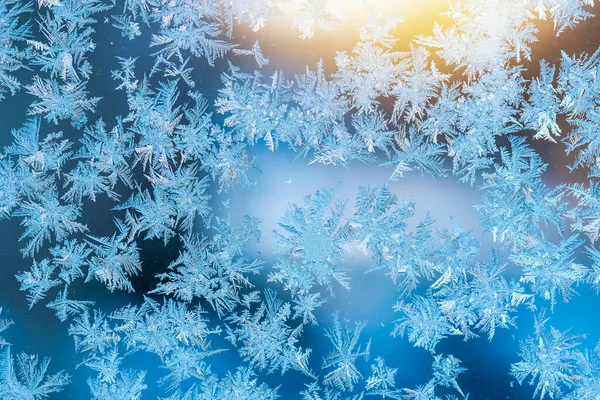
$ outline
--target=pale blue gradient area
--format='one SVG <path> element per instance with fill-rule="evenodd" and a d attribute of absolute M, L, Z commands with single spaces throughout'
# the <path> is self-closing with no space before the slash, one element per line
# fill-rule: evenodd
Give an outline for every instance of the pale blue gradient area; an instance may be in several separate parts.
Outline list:
<path fill-rule="evenodd" d="M 256 177 L 256 189 L 241 189 L 228 195 L 216 195 L 214 206 L 220 215 L 230 212 L 233 221 L 239 221 L 246 214 L 260 218 L 263 234 L 260 243 L 251 243 L 248 248 L 250 253 L 260 252 L 263 258 L 269 258 L 273 248 L 273 239 L 272 230 L 278 228 L 277 221 L 283 216 L 288 205 L 293 204 L 302 205 L 304 197 L 324 188 L 336 188 L 335 200 L 348 200 L 346 207 L 346 215 L 351 215 L 354 211 L 354 202 L 359 187 L 369 185 L 373 188 L 380 188 L 387 184 L 394 167 L 379 167 L 375 164 L 353 163 L 347 168 L 340 166 L 317 164 L 309 164 L 309 159 L 295 159 L 296 155 L 283 149 L 273 152 L 260 148 L 250 149 L 257 157 L 262 173 Z M 413 229 L 428 213 L 436 222 L 436 226 L 442 228 L 451 226 L 452 222 L 473 231 L 473 237 L 481 241 L 483 247 L 488 247 L 491 243 L 489 236 L 484 234 L 472 207 L 480 201 L 480 191 L 451 177 L 436 180 L 427 175 L 423 176 L 418 171 L 410 171 L 404 177 L 389 183 L 389 188 L 398 198 L 399 202 L 412 202 L 416 204 L 415 215 L 407 220 L 407 230 Z M 221 204 L 229 198 L 229 210 Z"/>

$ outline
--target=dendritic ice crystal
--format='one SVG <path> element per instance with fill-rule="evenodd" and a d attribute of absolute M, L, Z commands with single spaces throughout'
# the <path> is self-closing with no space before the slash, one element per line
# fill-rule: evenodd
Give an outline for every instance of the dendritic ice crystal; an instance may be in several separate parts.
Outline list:
<path fill-rule="evenodd" d="M 478 400 L 533 399 L 600 400 L 600 153 L 600 16 L 600 3 L 589 0 L 0 0 L 0 396 L 0 400 L 84 399 L 109 400 L 163 399 L 168 400 Z"/>

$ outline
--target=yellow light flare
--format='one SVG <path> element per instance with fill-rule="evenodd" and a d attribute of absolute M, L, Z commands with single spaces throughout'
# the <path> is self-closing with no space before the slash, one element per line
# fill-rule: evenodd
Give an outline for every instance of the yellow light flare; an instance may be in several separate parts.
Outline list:
<path fill-rule="evenodd" d="M 433 22 L 440 13 L 448 10 L 448 0 L 443 0 L 322 0 L 325 4 L 324 9 L 332 15 L 339 16 L 339 21 L 331 24 L 334 29 L 338 34 L 349 34 L 354 36 L 358 33 L 358 29 L 368 21 L 370 9 L 392 20 L 403 21 L 397 25 L 405 40 L 405 34 L 430 34 L 433 26 Z M 281 15 L 267 23 L 274 29 L 267 29 L 273 32 L 277 31 L 278 35 L 286 34 L 297 35 L 298 30 L 290 32 L 290 27 L 295 19 L 302 14 L 302 1 L 294 1 L 285 3 L 280 7 Z M 317 27 L 315 31 L 315 38 L 326 36 L 327 31 Z"/>

